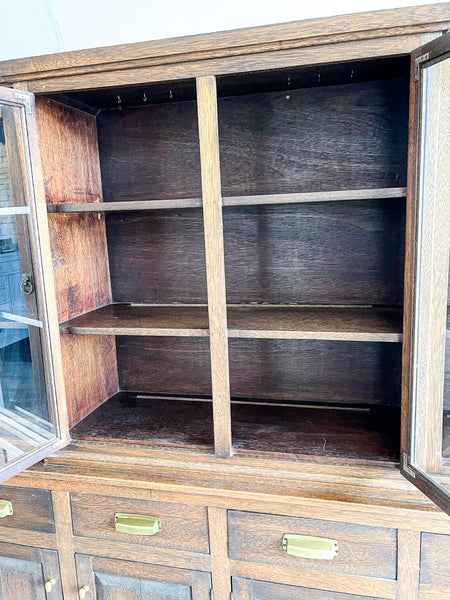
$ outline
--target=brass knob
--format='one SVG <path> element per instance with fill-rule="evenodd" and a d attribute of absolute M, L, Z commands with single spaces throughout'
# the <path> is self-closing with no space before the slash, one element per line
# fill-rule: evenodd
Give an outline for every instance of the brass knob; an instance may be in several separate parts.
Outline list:
<path fill-rule="evenodd" d="M 52 578 L 45 582 L 45 591 L 47 592 L 51 592 L 56 583 L 56 579 L 54 578 Z"/>
<path fill-rule="evenodd" d="M 80 600 L 84 600 L 88 591 L 90 590 L 89 586 L 85 585 L 81 587 L 79 590 L 79 596 Z"/>

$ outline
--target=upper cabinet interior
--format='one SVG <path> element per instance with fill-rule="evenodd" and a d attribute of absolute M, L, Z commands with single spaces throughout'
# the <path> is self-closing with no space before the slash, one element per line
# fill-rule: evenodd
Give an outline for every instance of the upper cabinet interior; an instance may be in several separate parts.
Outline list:
<path fill-rule="evenodd" d="M 399 440 L 409 85 L 409 57 L 396 57 L 217 77 L 218 150 L 220 158 L 233 453 L 299 455 L 390 462 L 399 461 Z M 202 192 L 198 119 L 203 119 L 203 107 L 197 104 L 195 80 L 37 96 L 37 114 L 49 216 L 66 387 L 73 437 L 214 450 L 207 283 Z"/>

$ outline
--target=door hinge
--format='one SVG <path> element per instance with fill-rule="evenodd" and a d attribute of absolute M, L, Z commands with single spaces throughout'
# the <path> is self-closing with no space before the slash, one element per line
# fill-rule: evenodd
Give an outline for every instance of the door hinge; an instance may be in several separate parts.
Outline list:
<path fill-rule="evenodd" d="M 409 475 L 415 479 L 416 475 L 414 471 L 410 468 L 410 459 L 409 455 L 405 452 L 403 454 L 403 470 Z"/>
<path fill-rule="evenodd" d="M 28 114 L 32 114 L 30 97 L 29 95 L 24 93 L 16 92 L 14 95 L 15 98 L 20 99 L 25 101 L 26 107 L 26 113 Z"/>
<path fill-rule="evenodd" d="M 426 53 L 416 58 L 415 63 L 415 81 L 419 81 L 420 75 L 420 66 L 423 62 L 427 61 L 430 57 L 430 53 Z"/>

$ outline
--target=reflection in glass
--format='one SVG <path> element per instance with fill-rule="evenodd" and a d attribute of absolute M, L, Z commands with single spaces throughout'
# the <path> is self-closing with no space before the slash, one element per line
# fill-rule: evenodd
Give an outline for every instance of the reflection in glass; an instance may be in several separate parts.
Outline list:
<path fill-rule="evenodd" d="M 25 188 L 21 171 L 24 163 L 23 141 L 21 129 L 22 125 L 21 117 L 19 108 L 5 105 L 0 105 L 0 208 L 12 207 L 13 206 L 18 207 L 26 205 Z"/>
<path fill-rule="evenodd" d="M 43 371 L 39 369 L 40 335 L 39 328 L 31 326 L 27 327 L 14 321 L 0 319 L 0 465 L 28 452 L 50 440 L 54 433 L 54 427 L 49 421 L 49 407 L 47 402 L 45 382 L 43 378 Z"/>

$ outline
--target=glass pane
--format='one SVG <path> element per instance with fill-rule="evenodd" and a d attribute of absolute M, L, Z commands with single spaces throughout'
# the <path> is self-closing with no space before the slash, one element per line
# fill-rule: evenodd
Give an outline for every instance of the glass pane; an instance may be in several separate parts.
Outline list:
<path fill-rule="evenodd" d="M 422 98 L 421 109 L 421 129 L 418 241 L 415 338 L 415 382 L 414 397 L 415 401 L 411 455 L 413 465 L 430 476 L 435 483 L 450 493 L 450 325 L 448 320 L 450 297 L 449 293 L 450 237 L 450 58 L 422 68 L 421 79 Z"/>
<path fill-rule="evenodd" d="M 36 299 L 34 279 L 29 246 L 27 215 L 4 215 L 0 214 L 0 315 L 5 314 L 26 317 L 30 319 L 38 319 L 38 313 Z M 22 274 L 29 283 L 22 284 Z"/>
<path fill-rule="evenodd" d="M 0 466 L 40 446 L 54 437 L 55 429 L 50 420 L 52 410 L 47 401 L 46 386 L 42 361 L 41 336 L 40 328 L 31 326 L 27 327 L 15 321 L 0 319 Z"/>
<path fill-rule="evenodd" d="M 21 108 L 5 105 L 0 105 L 0 209 L 7 207 L 17 207 L 26 205 L 26 190 L 24 190 L 22 172 L 24 161 Z"/>

